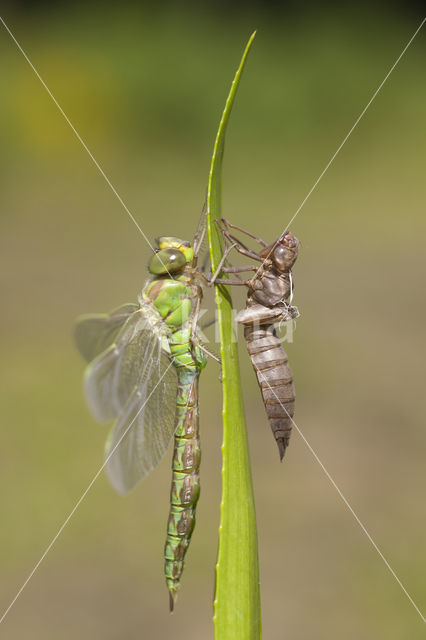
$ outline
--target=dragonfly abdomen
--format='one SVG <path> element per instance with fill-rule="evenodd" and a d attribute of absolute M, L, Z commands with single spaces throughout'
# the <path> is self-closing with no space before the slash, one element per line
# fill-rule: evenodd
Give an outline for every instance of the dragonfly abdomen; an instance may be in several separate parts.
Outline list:
<path fill-rule="evenodd" d="M 165 574 L 170 596 L 170 609 L 173 610 L 175 599 L 184 567 L 184 557 L 190 541 L 195 522 L 195 512 L 200 492 L 199 469 L 201 456 L 199 436 L 198 413 L 198 384 L 199 370 L 197 366 L 187 367 L 179 366 L 177 370 L 178 374 L 178 391 L 176 407 L 176 425 L 174 452 L 172 466 L 172 480 L 170 501 L 171 505 L 168 522 L 165 549 Z"/>
<path fill-rule="evenodd" d="M 289 443 L 294 412 L 295 392 L 292 373 L 288 363 L 288 358 L 275 331 L 273 324 L 253 325 L 249 324 L 244 327 L 244 333 L 248 350 L 262 394 L 265 407 L 271 428 L 278 446 L 281 460 Z"/>

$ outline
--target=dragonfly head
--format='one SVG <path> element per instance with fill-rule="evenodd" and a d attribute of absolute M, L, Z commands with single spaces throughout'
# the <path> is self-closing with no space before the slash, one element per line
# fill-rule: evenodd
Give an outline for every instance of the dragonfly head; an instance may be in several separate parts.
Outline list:
<path fill-rule="evenodd" d="M 193 260 L 194 256 L 193 250 L 189 242 L 173 237 L 162 236 L 156 239 L 156 243 L 158 247 L 154 254 L 149 261 L 148 268 L 151 273 L 155 275 L 164 275 L 168 273 L 176 273 L 183 270 L 184 267 Z"/>
<path fill-rule="evenodd" d="M 297 259 L 299 246 L 299 241 L 291 232 L 287 231 L 282 234 L 274 244 L 262 250 L 259 254 L 262 258 L 270 257 L 271 260 L 276 269 L 280 272 L 285 272 L 290 270 Z"/>

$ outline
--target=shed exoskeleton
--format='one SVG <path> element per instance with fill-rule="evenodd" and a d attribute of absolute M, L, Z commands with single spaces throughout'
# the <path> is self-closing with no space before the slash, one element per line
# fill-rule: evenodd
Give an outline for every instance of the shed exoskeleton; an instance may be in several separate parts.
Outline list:
<path fill-rule="evenodd" d="M 225 250 L 221 261 L 211 280 L 212 284 L 225 284 L 233 286 L 246 286 L 248 290 L 246 308 L 238 313 L 235 319 L 244 326 L 244 334 L 248 351 L 260 386 L 268 419 L 278 447 L 281 461 L 289 443 L 294 413 L 295 395 L 292 372 L 288 364 L 288 358 L 277 335 L 274 324 L 292 320 L 298 316 L 297 308 L 291 305 L 293 289 L 292 268 L 298 256 L 299 240 L 290 232 L 286 230 L 273 244 L 268 244 L 260 238 L 222 218 L 218 223 L 225 243 Z M 231 266 L 228 262 L 228 255 L 234 249 L 244 256 L 256 261 L 257 265 Z M 261 245 L 262 249 L 257 252 L 253 251 L 231 232 L 231 229 L 244 233 Z M 241 279 L 238 274 L 254 270 L 253 278 Z M 236 275 L 236 279 L 220 278 L 220 273 Z"/>

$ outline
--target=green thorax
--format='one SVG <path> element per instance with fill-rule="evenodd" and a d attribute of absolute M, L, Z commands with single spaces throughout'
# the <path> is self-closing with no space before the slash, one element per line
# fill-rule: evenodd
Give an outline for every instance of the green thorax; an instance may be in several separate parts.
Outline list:
<path fill-rule="evenodd" d="M 183 274 L 177 276 L 173 279 L 165 277 L 158 277 L 149 282 L 144 290 L 143 295 L 146 300 L 152 302 L 166 324 L 172 331 L 183 326 L 191 315 L 193 307 L 193 300 L 195 292 L 189 283 L 187 277 Z"/>
<path fill-rule="evenodd" d="M 199 286 L 189 280 L 188 276 L 184 274 L 178 274 L 173 279 L 163 276 L 155 277 L 146 285 L 142 294 L 142 299 L 153 305 L 170 331 L 168 339 L 171 354 L 174 358 L 174 364 L 178 367 L 187 367 L 200 369 L 205 366 L 206 360 L 200 349 L 191 343 L 192 325 L 194 307 L 201 294 Z"/>

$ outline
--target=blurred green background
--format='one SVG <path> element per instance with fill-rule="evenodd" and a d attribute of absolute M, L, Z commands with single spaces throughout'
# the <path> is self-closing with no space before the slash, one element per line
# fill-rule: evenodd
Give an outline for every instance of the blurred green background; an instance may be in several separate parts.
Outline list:
<path fill-rule="evenodd" d="M 149 238 L 170 233 L 191 239 L 203 201 L 214 135 L 230 82 L 251 30 L 259 29 L 230 122 L 225 160 L 223 213 L 233 221 L 272 241 L 284 228 L 420 22 L 420 8 L 389 3 L 385 13 L 375 6 L 239 4 L 43 5 L 5 4 L 3 17 Z M 297 388 L 296 422 L 420 608 L 426 610 L 425 412 L 425 224 L 426 88 L 424 80 L 426 33 L 421 32 L 291 227 L 303 245 L 294 273 L 300 317 L 294 341 L 288 348 Z M 86 311 L 105 311 L 136 297 L 143 284 L 150 250 L 4 29 L 1 33 L 0 159 L 2 343 L 1 392 L 1 606 L 5 609 L 101 464 L 106 428 L 92 422 L 80 388 L 83 365 L 70 340 L 75 316 Z M 170 477 L 170 457 L 126 499 L 116 496 L 102 474 L 3 623 L 2 637 L 13 639 L 210 638 L 220 492 L 221 396 L 217 365 L 210 363 L 201 381 L 202 489 L 197 521 L 176 612 L 169 616 L 162 558 Z M 424 638 L 424 625 L 296 431 L 284 463 L 280 465 L 250 363 L 242 347 L 241 359 L 258 522 L 264 638 L 270 640 Z"/>

